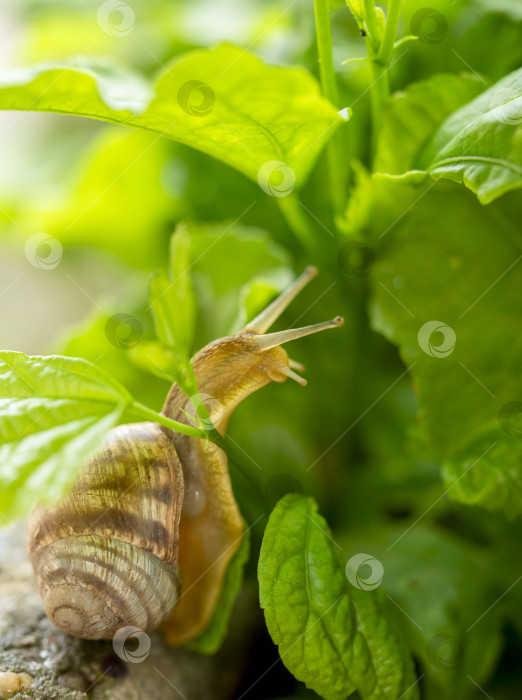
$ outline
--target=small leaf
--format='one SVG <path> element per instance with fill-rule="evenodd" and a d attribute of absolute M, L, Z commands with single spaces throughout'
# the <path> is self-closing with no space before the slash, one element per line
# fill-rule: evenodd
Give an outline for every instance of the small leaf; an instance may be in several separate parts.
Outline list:
<path fill-rule="evenodd" d="M 0 355 L 0 381 L 1 385 L 0 412 L 0 511 L 9 518 L 24 515 L 37 500 L 53 500 L 59 497 L 72 482 L 85 459 L 100 443 L 108 429 L 116 425 L 132 398 L 121 385 L 89 362 L 81 359 L 57 356 L 43 357 L 28 357 L 22 353 L 2 351 Z"/>
<path fill-rule="evenodd" d="M 236 598 L 241 588 L 244 569 L 250 553 L 250 530 L 245 529 L 240 547 L 228 567 L 219 600 L 213 617 L 205 631 L 186 646 L 199 653 L 208 655 L 217 652 L 224 640 L 228 631 L 229 622 Z"/>
<path fill-rule="evenodd" d="M 263 540 L 258 571 L 261 603 L 271 637 L 278 646 L 283 662 L 294 676 L 327 700 L 343 700 L 357 689 L 365 700 L 394 700 L 418 697 L 412 663 L 401 639 L 401 631 L 394 628 L 382 589 L 360 591 L 349 584 L 336 558 L 326 522 L 318 513 L 314 500 L 291 493 L 281 499 L 270 516 Z"/>
<path fill-rule="evenodd" d="M 165 345 L 173 350 L 181 359 L 186 361 L 189 356 L 193 339 L 195 323 L 196 300 L 194 294 L 190 274 L 190 236 L 184 227 L 180 227 L 173 236 L 171 242 L 170 269 L 170 277 L 161 272 L 156 273 L 151 282 L 150 304 L 157 336 Z"/>

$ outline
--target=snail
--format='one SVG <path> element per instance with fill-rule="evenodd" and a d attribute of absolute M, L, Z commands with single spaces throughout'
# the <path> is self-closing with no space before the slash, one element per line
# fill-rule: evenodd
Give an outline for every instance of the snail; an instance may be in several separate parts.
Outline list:
<path fill-rule="evenodd" d="M 195 638 L 206 628 L 216 608 L 227 568 L 240 545 L 245 526 L 233 495 L 226 454 L 211 441 L 182 434 L 152 422 L 120 425 L 108 432 L 102 444 L 87 461 L 69 493 L 51 506 L 36 506 L 28 521 L 28 548 L 47 616 L 61 630 L 84 639 L 112 639 L 119 628 L 130 625 L 147 632 L 161 625 L 167 643 L 181 645 Z M 205 405 L 216 429 L 224 436 L 231 413 L 242 400 L 271 381 L 284 382 L 288 376 L 305 385 L 306 381 L 293 371 L 303 367 L 291 361 L 281 345 L 288 341 L 343 324 L 341 317 L 315 325 L 266 334 L 268 329 L 318 270 L 309 266 L 298 279 L 239 333 L 213 341 L 191 359 L 201 396 L 208 396 Z M 166 399 L 162 413 L 180 422 L 190 423 L 194 410 L 189 397 L 174 383 Z"/>

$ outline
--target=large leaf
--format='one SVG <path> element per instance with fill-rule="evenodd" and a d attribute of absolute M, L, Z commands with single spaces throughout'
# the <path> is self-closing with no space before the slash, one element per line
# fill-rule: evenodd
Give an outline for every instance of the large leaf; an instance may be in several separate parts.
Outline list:
<path fill-rule="evenodd" d="M 276 189 L 280 183 L 271 181 L 271 177 L 281 176 L 280 166 L 287 165 L 294 171 L 288 186 L 302 185 L 322 146 L 332 133 L 335 124 L 342 121 L 333 107 L 321 97 L 317 82 L 303 69 L 270 66 L 249 53 L 231 45 L 222 45 L 213 49 L 193 52 L 168 64 L 160 74 L 154 88 L 122 71 L 99 65 L 49 65 L 0 73 L 0 109 L 54 112 L 77 115 L 144 128 L 196 148 L 225 162 L 257 181 L 260 166 L 265 166 L 265 187 L 271 183 Z"/>
<path fill-rule="evenodd" d="M 515 579 L 517 574 L 512 571 L 506 576 L 508 583 L 498 580 L 507 573 L 495 566 L 494 555 L 490 547 L 473 544 L 464 539 L 444 534 L 419 523 L 411 528 L 404 522 L 394 526 L 365 532 L 348 532 L 342 544 L 354 551 L 369 551 L 382 562 L 385 574 L 386 589 L 395 607 L 402 612 L 409 644 L 422 667 L 423 678 L 423 700 L 434 700 L 443 696 L 447 700 L 463 700 L 476 697 L 476 689 L 469 677 L 481 685 L 486 683 L 493 672 L 501 647 L 501 636 L 500 622 L 505 611 L 503 605 L 497 605 L 489 611 L 487 621 L 482 622 L 482 616 Z M 438 514 L 449 507 L 447 503 L 439 507 Z"/>
<path fill-rule="evenodd" d="M 318 515 L 315 503 L 310 499 L 291 493 L 280 500 L 270 517 L 264 536 L 259 565 L 260 598 L 269 631 L 280 652 L 283 662 L 296 677 L 327 700 L 343 700 L 357 689 L 364 700 L 394 700 L 418 697 L 412 663 L 401 638 L 401 633 L 391 621 L 385 595 L 382 589 L 361 590 L 349 584 L 344 572 L 338 563 L 326 522 Z"/>
<path fill-rule="evenodd" d="M 24 514 L 37 499 L 57 499 L 72 481 L 86 456 L 95 449 L 109 429 L 118 423 L 125 409 L 132 401 L 131 396 L 118 382 L 85 360 L 58 356 L 42 357 L 29 357 L 21 353 L 2 351 L 0 355 L 0 512 L 8 518 Z"/>
<path fill-rule="evenodd" d="M 504 78 L 446 119 L 433 136 L 427 146 L 412 165 L 412 170 L 405 175 L 407 179 L 414 182 L 427 172 L 434 178 L 445 178 L 463 183 L 478 195 L 480 203 L 489 203 L 506 192 L 522 186 L 522 68 Z"/>
<path fill-rule="evenodd" d="M 359 205 L 351 218 L 352 231 L 370 232 L 370 240 L 376 247 L 377 260 L 372 272 L 373 294 L 371 309 L 373 326 L 400 347 L 401 354 L 413 377 L 420 408 L 420 421 L 430 438 L 434 457 L 442 464 L 444 481 L 450 498 L 514 514 L 522 512 L 522 446 L 519 423 L 522 389 L 522 342 L 520 333 L 519 302 L 522 285 L 522 242 L 516 222 L 520 219 L 520 207 L 513 196 L 484 208 L 468 192 L 447 183 L 432 184 L 423 189 L 373 179 L 362 184 L 355 198 Z"/>

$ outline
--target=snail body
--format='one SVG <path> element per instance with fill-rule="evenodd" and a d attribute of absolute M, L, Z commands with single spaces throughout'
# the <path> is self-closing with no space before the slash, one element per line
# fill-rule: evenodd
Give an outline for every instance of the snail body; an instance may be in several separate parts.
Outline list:
<path fill-rule="evenodd" d="M 28 547 L 47 615 L 58 628 L 84 639 L 112 639 L 119 628 L 131 625 L 147 632 L 161 625 L 167 643 L 182 644 L 198 636 L 208 624 L 216 609 L 227 569 L 240 546 L 245 525 L 234 498 L 225 453 L 212 442 L 182 434 L 155 423 L 138 423 L 118 426 L 108 432 L 104 441 L 84 466 L 70 492 L 55 505 L 35 508 L 28 523 Z M 309 267 L 293 284 L 239 333 L 210 343 L 193 357 L 192 362 L 200 394 L 215 428 L 224 436 L 232 411 L 250 394 L 272 381 L 283 382 L 289 377 L 305 384 L 280 344 L 343 323 L 341 318 L 307 327 L 268 334 L 264 333 L 317 271 Z M 194 412 L 190 398 L 174 383 L 163 407 L 164 415 L 188 425 Z"/>

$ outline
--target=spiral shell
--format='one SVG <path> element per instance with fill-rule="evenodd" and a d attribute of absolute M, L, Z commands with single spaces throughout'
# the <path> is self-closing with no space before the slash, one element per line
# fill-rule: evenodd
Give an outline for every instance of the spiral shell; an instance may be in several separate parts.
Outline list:
<path fill-rule="evenodd" d="M 172 442 L 155 423 L 121 425 L 108 433 L 102 445 L 87 463 L 70 493 L 52 508 L 37 507 L 31 516 L 28 527 L 29 554 L 38 580 L 46 614 L 57 627 L 70 634 L 87 639 L 111 639 L 120 627 L 130 624 L 147 631 L 157 627 L 170 612 L 177 601 L 180 587 L 177 563 L 179 524 L 183 499 L 183 481 L 181 465 Z"/>

